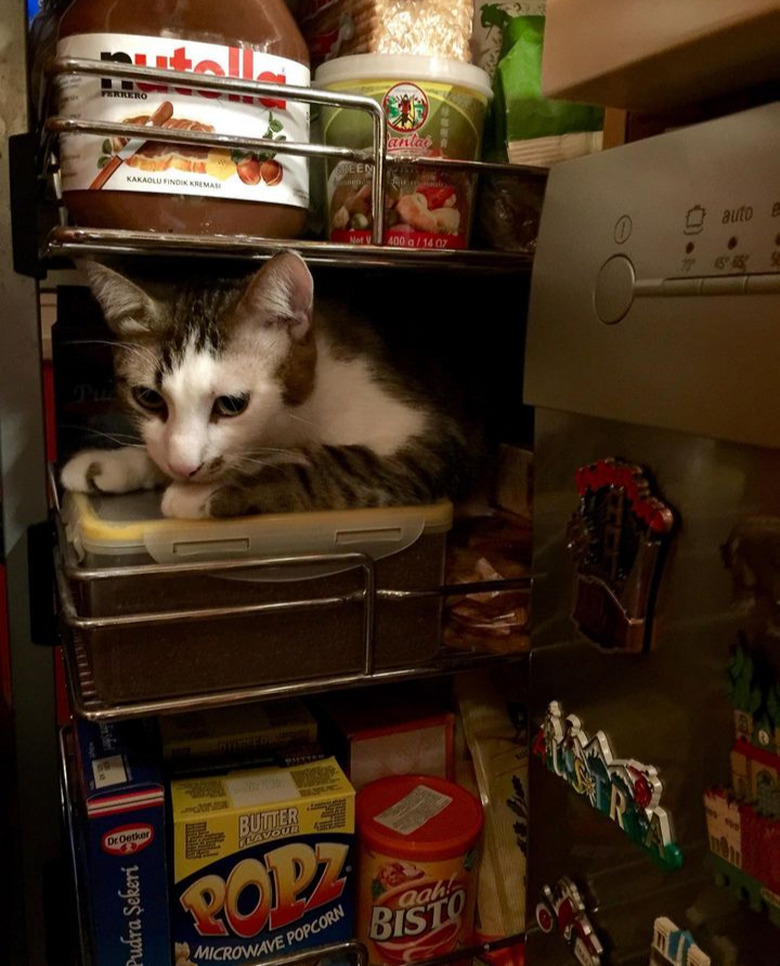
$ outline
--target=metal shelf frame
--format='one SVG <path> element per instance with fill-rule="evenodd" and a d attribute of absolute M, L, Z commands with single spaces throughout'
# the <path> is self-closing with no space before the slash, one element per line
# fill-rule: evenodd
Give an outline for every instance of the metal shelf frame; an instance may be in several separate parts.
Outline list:
<path fill-rule="evenodd" d="M 349 245 L 321 241 L 268 239 L 252 236 L 199 235 L 69 227 L 54 228 L 48 237 L 43 258 L 65 256 L 76 259 L 86 254 L 108 256 L 155 256 L 241 259 L 251 261 L 263 261 L 278 251 L 295 250 L 310 264 L 328 267 L 431 270 L 446 269 L 475 274 L 500 271 L 527 274 L 531 271 L 532 257 L 529 253 L 450 249 L 432 250 L 395 247 L 387 245 Z"/>
<path fill-rule="evenodd" d="M 44 929 L 44 880 L 48 866 L 60 855 L 53 651 L 32 645 L 27 538 L 27 528 L 46 520 L 44 419 L 38 283 L 15 272 L 13 267 L 14 233 L 11 219 L 12 195 L 24 195 L 36 176 L 33 167 L 14 168 L 11 153 L 34 134 L 29 112 L 30 98 L 27 58 L 27 8 L 20 0 L 0 0 L 0 21 L 4 27 L 0 91 L 0 121 L 4 137 L 0 161 L 0 286 L 3 316 L 0 322 L 0 461 L 2 502 L 0 526 L 7 580 L 8 632 L 11 668 L 10 682 L 15 766 L 2 776 L 3 795 L 14 796 L 18 824 L 7 833 L 14 838 L 10 856 L 3 847 L 11 904 L 10 919 L 0 944 L 12 963 L 42 966 L 46 960 Z M 34 220 L 35 210 L 25 212 L 30 223 Z"/>
<path fill-rule="evenodd" d="M 287 696 L 431 677 L 524 658 L 526 653 L 503 655 L 441 647 L 436 659 L 416 665 L 385 669 L 375 667 L 375 614 L 378 600 L 397 601 L 522 589 L 530 591 L 530 577 L 457 584 L 427 589 L 400 590 L 377 588 L 374 560 L 365 553 L 349 552 L 167 564 L 149 564 L 115 568 L 95 569 L 80 567 L 57 516 L 59 547 L 55 552 L 55 574 L 62 619 L 65 663 L 73 711 L 80 717 L 97 722 L 197 710 Z M 272 682 L 230 689 L 116 703 L 102 698 L 92 676 L 84 635 L 91 631 L 132 626 L 148 630 L 164 623 L 183 623 L 253 615 L 261 622 L 264 614 L 286 612 L 304 613 L 358 603 L 362 606 L 362 666 L 349 672 L 291 681 Z M 81 616 L 70 585 L 143 576 L 163 578 L 239 573 L 267 569 L 333 565 L 361 570 L 363 588 L 348 594 L 263 603 L 251 603 L 107 616 Z"/>
<path fill-rule="evenodd" d="M 60 768 L 52 741 L 54 697 L 51 651 L 31 648 L 27 610 L 27 570 L 23 537 L 26 526 L 46 518 L 46 497 L 37 283 L 12 271 L 8 171 L 3 179 L 0 234 L 8 256 L 0 267 L 7 313 L 0 338 L 0 383 L 3 387 L 0 409 L 0 434 L 5 502 L 3 517 L 9 574 L 9 596 L 16 602 L 10 619 L 15 688 L 21 699 L 17 712 L 17 757 L 37 764 L 21 771 L 20 809 L 25 850 L 22 890 L 26 903 L 26 948 L 17 960 L 36 966 L 44 964 L 40 875 L 44 862 L 57 853 L 56 791 L 57 785 L 75 860 L 72 794 L 64 739 L 60 739 Z M 43 266 L 57 256 L 105 255 L 222 257 L 252 260 L 265 259 L 281 248 L 295 248 L 314 264 L 354 267 L 530 272 L 530 253 L 407 249 L 384 245 L 384 193 L 388 170 L 395 164 L 468 170 L 475 175 L 500 174 L 540 179 L 547 171 L 516 166 L 426 159 L 396 161 L 386 155 L 383 111 L 372 99 L 285 87 L 286 96 L 310 103 L 353 107 L 371 114 L 374 146 L 367 153 L 322 145 L 272 144 L 273 151 L 314 158 L 351 157 L 373 166 L 372 196 L 375 219 L 371 245 L 355 246 L 305 240 L 291 242 L 247 236 L 162 235 L 151 232 L 123 232 L 61 225 L 51 231 L 39 254 Z M 528 658 L 526 654 L 506 656 L 442 650 L 442 659 L 419 667 L 374 671 L 372 658 L 373 612 L 375 598 L 404 592 L 376 591 L 368 575 L 364 594 L 366 658 L 363 670 L 350 675 L 122 705 L 105 705 L 94 688 L 78 626 L 65 636 L 64 647 L 68 685 L 74 712 L 87 720 L 106 721 L 248 702 L 274 696 L 434 676 Z M 79 73 L 175 83 L 194 88 L 260 95 L 278 93 L 278 85 L 128 67 L 124 65 L 69 60 L 53 63 L 49 74 Z M 13 79 L 0 93 L 7 133 L 27 134 L 26 21 L 19 0 L 0 0 L 4 21 L 15 37 L 8 50 Z M 356 966 L 367 966 L 367 952 L 362 944 L 351 942 L 264 961 L 261 966 L 293 966 L 329 955 L 348 956 Z M 266 149 L 272 145 L 263 139 L 215 137 L 150 128 L 145 133 L 158 140 Z M 417 966 L 439 966 L 479 958 L 517 944 L 524 937 L 516 935 L 423 962 Z M 126 125 L 100 125 L 54 117 L 48 121 L 45 136 L 87 130 L 105 134 L 138 134 Z M 81 900 L 79 931 L 83 966 L 91 962 Z M 48 163 L 48 141 L 43 141 L 39 159 Z M 480 592 L 490 589 L 489 583 L 479 583 Z M 78 869 L 73 865 L 79 895 Z"/>
<path fill-rule="evenodd" d="M 494 667 L 498 663 L 516 663 L 528 658 L 527 652 L 504 656 L 487 653 L 465 652 L 442 648 L 438 660 L 424 665 L 376 671 L 368 675 L 363 672 L 283 683 L 124 703 L 108 703 L 100 697 L 92 676 L 84 643 L 78 631 L 67 631 L 63 637 L 63 650 L 71 705 L 76 716 L 85 720 L 103 722 L 195 711 L 204 711 L 211 708 L 250 703 L 263 700 L 380 684 L 388 684 L 441 676 L 484 667 Z"/>

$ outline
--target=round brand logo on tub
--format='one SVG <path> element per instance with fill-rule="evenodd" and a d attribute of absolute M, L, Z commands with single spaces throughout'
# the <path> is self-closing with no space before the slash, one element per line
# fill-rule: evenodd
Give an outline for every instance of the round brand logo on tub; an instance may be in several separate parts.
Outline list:
<path fill-rule="evenodd" d="M 122 826 L 105 833 L 101 841 L 101 846 L 106 853 L 113 855 L 125 855 L 137 853 L 149 845 L 154 837 L 154 829 L 151 825 L 139 823 Z"/>
<path fill-rule="evenodd" d="M 393 86 L 386 94 L 383 100 L 383 108 L 386 114 L 388 125 L 393 131 L 406 133 L 415 131 L 423 126 L 428 117 L 429 109 L 428 99 L 424 91 L 415 84 L 408 82 L 403 82 Z"/>

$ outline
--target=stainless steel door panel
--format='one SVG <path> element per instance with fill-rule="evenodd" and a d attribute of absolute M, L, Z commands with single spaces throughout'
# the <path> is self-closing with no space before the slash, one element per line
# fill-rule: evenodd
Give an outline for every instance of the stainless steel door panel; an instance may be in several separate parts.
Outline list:
<path fill-rule="evenodd" d="M 535 469 L 533 625 L 531 671 L 532 723 L 539 722 L 549 701 L 560 700 L 564 713 L 577 714 L 589 735 L 603 729 L 617 758 L 634 758 L 657 767 L 664 787 L 660 804 L 672 815 L 676 843 L 684 850 L 684 867 L 678 872 L 663 871 L 608 818 L 596 812 L 563 781 L 534 759 L 530 779 L 531 837 L 528 907 L 532 912 L 543 886 L 567 874 L 589 887 L 597 904 L 596 920 L 615 946 L 607 962 L 624 966 L 647 966 L 654 917 L 666 914 L 684 929 L 694 927 L 697 940 L 717 964 L 726 963 L 713 937 L 724 930 L 739 946 L 746 966 L 779 966 L 780 933 L 761 916 L 743 910 L 715 884 L 708 864 L 703 792 L 710 785 L 730 783 L 729 754 L 733 741 L 733 714 L 726 694 L 728 658 L 744 618 L 732 603 L 731 579 L 719 551 L 734 526 L 752 514 L 780 514 L 780 452 L 544 410 L 537 410 Z M 660 496 L 676 510 L 679 519 L 662 575 L 656 606 L 654 648 L 647 656 L 604 652 L 581 638 L 570 619 L 574 566 L 565 544 L 566 527 L 579 502 L 574 477 L 578 467 L 613 455 L 650 469 Z M 528 966 L 555 966 L 573 961 L 562 939 L 536 932 L 528 940 Z"/>

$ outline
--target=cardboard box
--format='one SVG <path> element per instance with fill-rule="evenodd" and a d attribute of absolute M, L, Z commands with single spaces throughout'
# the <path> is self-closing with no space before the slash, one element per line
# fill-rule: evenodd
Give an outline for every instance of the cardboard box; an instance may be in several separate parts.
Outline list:
<path fill-rule="evenodd" d="M 333 757 L 303 766 L 246 770 L 171 781 L 174 866 L 173 870 L 172 927 L 177 960 L 186 960 L 199 966 L 212 961 L 247 962 L 351 938 L 353 926 L 353 897 L 349 875 L 354 836 L 354 791 Z"/>
<path fill-rule="evenodd" d="M 317 724 L 312 714 L 301 699 L 288 699 L 247 706 L 225 707 L 160 718 L 160 729 L 164 758 L 174 764 L 219 758 L 230 759 L 223 763 L 223 769 L 230 766 L 233 759 L 248 759 L 269 749 L 276 749 L 291 745 L 315 744 L 317 737 Z"/>
<path fill-rule="evenodd" d="M 164 786 L 157 759 L 157 744 L 145 722 L 123 722 L 98 725 L 81 721 L 76 723 L 80 826 L 85 852 L 85 868 L 90 884 L 90 919 L 95 962 L 101 966 L 124 966 L 128 963 L 162 964 L 169 962 L 171 952 L 168 907 Z"/>
<path fill-rule="evenodd" d="M 410 688 L 399 703 L 398 692 L 372 688 L 369 692 L 350 695 L 349 699 L 322 700 L 323 730 L 328 746 L 332 748 L 357 792 L 370 781 L 391 775 L 422 774 L 452 780 L 454 773 L 454 714 L 447 709 L 437 694 Z"/>
<path fill-rule="evenodd" d="M 763 82 L 777 80 L 780 43 L 780 11 L 775 0 L 648 0 L 548 0 L 542 79 L 542 92 L 550 97 L 646 112 L 667 110 Z"/>
<path fill-rule="evenodd" d="M 514 444 L 501 443 L 499 447 L 499 460 L 496 487 L 495 502 L 498 507 L 528 519 L 532 519 L 533 493 L 533 453 Z"/>

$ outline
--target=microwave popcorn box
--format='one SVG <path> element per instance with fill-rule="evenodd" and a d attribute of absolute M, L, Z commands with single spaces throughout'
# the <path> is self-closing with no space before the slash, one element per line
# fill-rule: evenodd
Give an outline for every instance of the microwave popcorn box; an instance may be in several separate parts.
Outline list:
<path fill-rule="evenodd" d="M 313 716 L 301 699 L 287 699 L 248 706 L 216 708 L 205 712 L 195 712 L 160 718 L 160 729 L 164 758 L 175 765 L 214 759 L 246 759 L 273 749 L 295 746 L 312 745 L 317 742 L 317 725 Z"/>
<path fill-rule="evenodd" d="M 174 867 L 173 871 L 172 928 L 177 956 L 197 966 L 212 962 L 244 963 L 352 938 L 353 929 L 353 891 L 350 879 L 355 823 L 354 790 L 333 758 L 295 767 L 254 769 L 171 781 Z"/>
<path fill-rule="evenodd" d="M 76 723 L 80 822 L 84 856 L 84 866 L 90 885 L 90 922 L 95 966 L 166 965 L 170 958 L 170 933 L 166 861 L 165 803 L 164 784 L 159 765 L 156 740 L 145 722 L 96 724 L 80 721 Z"/>

